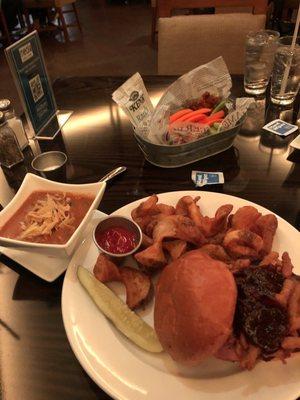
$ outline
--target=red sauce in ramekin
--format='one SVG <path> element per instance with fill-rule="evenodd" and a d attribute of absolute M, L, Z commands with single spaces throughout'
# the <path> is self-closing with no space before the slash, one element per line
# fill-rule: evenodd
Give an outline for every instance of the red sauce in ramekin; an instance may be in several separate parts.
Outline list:
<path fill-rule="evenodd" d="M 125 228 L 116 226 L 116 227 L 109 228 L 103 231 L 98 231 L 96 230 L 95 234 L 95 238 L 100 247 L 106 251 L 115 254 L 123 254 L 131 252 L 135 248 L 137 244 L 137 239 L 135 233 Z"/>

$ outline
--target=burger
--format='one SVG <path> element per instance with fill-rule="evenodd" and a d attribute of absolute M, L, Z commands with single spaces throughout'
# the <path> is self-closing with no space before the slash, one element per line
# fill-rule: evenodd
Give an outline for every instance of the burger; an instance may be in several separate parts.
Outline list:
<path fill-rule="evenodd" d="M 163 271 L 159 279 L 156 291 L 154 313 L 154 324 L 156 332 L 164 350 L 169 353 L 175 361 L 190 366 L 197 365 L 205 359 L 217 353 L 229 338 L 232 332 L 232 326 L 237 300 L 237 289 L 234 277 L 223 262 L 215 260 L 200 250 L 193 250 L 168 265 Z"/>

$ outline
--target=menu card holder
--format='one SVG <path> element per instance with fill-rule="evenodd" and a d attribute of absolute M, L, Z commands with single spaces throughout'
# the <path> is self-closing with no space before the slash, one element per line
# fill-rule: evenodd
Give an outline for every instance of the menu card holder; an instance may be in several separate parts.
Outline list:
<path fill-rule="evenodd" d="M 58 110 L 46 66 L 39 38 L 37 31 L 34 31 L 12 45 L 5 49 L 5 54 L 19 94 L 27 119 L 30 130 L 28 137 L 38 140 L 52 140 L 62 128 L 72 114 L 72 111 L 62 111 Z"/>

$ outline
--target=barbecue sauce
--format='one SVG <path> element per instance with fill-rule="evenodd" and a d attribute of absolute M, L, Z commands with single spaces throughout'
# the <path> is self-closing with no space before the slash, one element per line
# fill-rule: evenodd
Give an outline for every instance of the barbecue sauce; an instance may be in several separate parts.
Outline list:
<path fill-rule="evenodd" d="M 286 336 L 288 328 L 288 318 L 286 310 L 279 305 L 275 299 L 275 294 L 280 292 L 283 286 L 284 278 L 282 274 L 277 272 L 276 268 L 271 266 L 252 266 L 241 271 L 235 274 L 235 278 L 238 290 L 238 296 L 236 312 L 234 322 L 234 328 L 237 335 L 244 333 L 248 340 L 253 344 L 259 347 L 265 355 L 272 353 L 279 349 L 283 338 Z"/>

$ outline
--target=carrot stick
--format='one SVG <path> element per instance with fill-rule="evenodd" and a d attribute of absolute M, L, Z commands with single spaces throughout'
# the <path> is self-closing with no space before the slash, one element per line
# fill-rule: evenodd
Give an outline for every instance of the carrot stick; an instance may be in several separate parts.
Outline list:
<path fill-rule="evenodd" d="M 180 118 L 180 121 L 189 121 L 190 123 L 189 118 L 192 117 L 198 116 L 200 115 L 204 115 L 206 113 L 211 111 L 212 110 L 205 108 L 204 108 L 197 110 L 192 112 L 192 113 L 187 114 Z"/>
<path fill-rule="evenodd" d="M 206 121 L 207 118 L 206 115 L 202 114 L 195 115 L 190 117 L 186 120 L 183 122 L 200 122 L 198 121 L 202 122 Z"/>
<path fill-rule="evenodd" d="M 220 119 L 222 120 L 225 115 L 225 113 L 222 109 L 221 111 L 217 112 L 216 113 L 211 115 L 207 117 L 206 122 L 207 124 L 211 125 L 211 123 L 219 122 L 219 118 Z"/>
<path fill-rule="evenodd" d="M 201 115 L 199 114 L 203 115 L 210 112 L 212 110 L 207 108 L 206 108 L 203 108 L 193 111 L 193 116 L 197 115 Z"/>
<path fill-rule="evenodd" d="M 200 112 L 205 114 L 211 112 L 211 108 L 201 108 L 195 111 L 196 112 Z"/>
<path fill-rule="evenodd" d="M 180 110 L 176 112 L 170 116 L 170 123 L 172 123 L 179 118 L 187 114 L 188 113 L 192 112 L 192 110 L 190 109 L 184 109 Z"/>
<path fill-rule="evenodd" d="M 218 123 L 223 121 L 223 119 L 222 118 L 216 119 L 215 119 L 208 121 L 207 120 L 204 122 L 210 126 L 214 125 L 213 124 L 218 122 Z"/>
<path fill-rule="evenodd" d="M 197 110 L 193 112 L 193 114 L 186 115 L 186 118 L 183 119 L 183 121 L 191 122 L 195 122 L 199 119 L 203 119 L 207 118 L 206 113 L 210 112 L 210 109 L 207 109 L 203 108 L 198 110 Z"/>
<path fill-rule="evenodd" d="M 211 116 L 212 117 L 208 117 L 206 120 L 207 123 L 209 123 L 213 121 L 215 121 L 219 119 L 223 119 L 223 118 Z"/>
<path fill-rule="evenodd" d="M 225 114 L 224 110 L 222 110 L 217 112 L 213 114 L 211 114 L 208 118 L 208 119 L 213 118 L 217 118 L 215 117 L 219 118 L 223 118 L 225 115 Z"/>
<path fill-rule="evenodd" d="M 187 119 L 187 117 L 192 115 L 192 114 L 195 112 L 191 110 L 190 112 L 176 119 L 175 122 L 181 122 L 185 120 L 186 117 Z"/>

